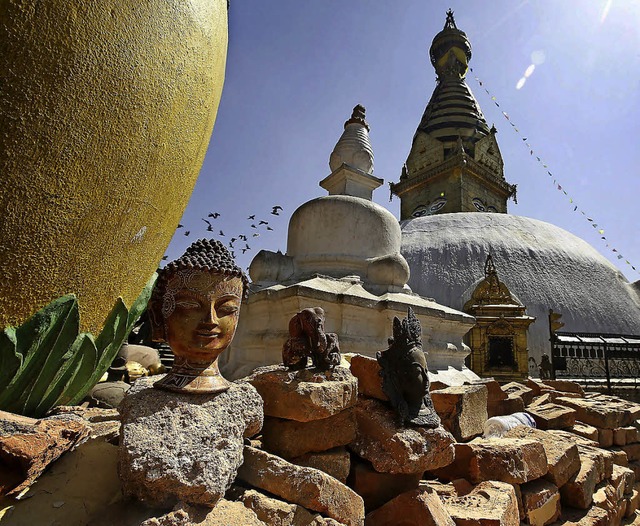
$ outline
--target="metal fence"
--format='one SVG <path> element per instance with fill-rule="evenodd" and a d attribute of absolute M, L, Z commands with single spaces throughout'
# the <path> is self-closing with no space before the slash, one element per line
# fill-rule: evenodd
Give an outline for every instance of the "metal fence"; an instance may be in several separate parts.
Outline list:
<path fill-rule="evenodd" d="M 587 381 L 591 379 L 606 379 L 607 389 L 611 392 L 611 379 L 634 379 L 634 387 L 640 378 L 640 336 L 609 334 L 556 332 L 551 334 L 552 362 L 552 378 L 562 378 L 583 379 Z"/>

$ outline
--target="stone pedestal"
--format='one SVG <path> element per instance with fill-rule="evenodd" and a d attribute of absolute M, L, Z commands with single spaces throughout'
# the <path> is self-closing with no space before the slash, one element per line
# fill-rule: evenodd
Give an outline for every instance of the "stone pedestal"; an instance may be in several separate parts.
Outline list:
<path fill-rule="evenodd" d="M 243 439 L 259 432 L 263 422 L 262 399 L 250 384 L 234 384 L 225 392 L 212 395 L 177 394 L 152 388 L 157 377 L 137 381 L 119 408 L 122 420 L 119 456 L 119 473 L 125 495 L 133 496 L 149 505 L 169 508 L 180 500 L 188 503 L 214 507 L 233 481 L 243 460 Z"/>
<path fill-rule="evenodd" d="M 376 471 L 394 474 L 413 474 L 436 469 L 450 464 L 454 458 L 454 437 L 442 427 L 431 429 L 420 427 L 407 427 L 399 425 L 396 413 L 378 400 L 362 398 L 356 407 L 357 433 L 356 439 L 350 446 L 351 450 L 362 458 L 370 461 Z"/>
<path fill-rule="evenodd" d="M 357 402 L 358 382 L 349 369 L 339 366 L 332 370 L 322 371 L 314 368 L 298 370 L 290 370 L 283 365 L 259 367 L 246 381 L 252 384 L 264 400 L 265 421 L 262 436 L 262 443 L 265 450 L 289 460 L 295 464 L 314 467 L 344 482 L 350 467 L 349 454 L 342 448 L 356 438 L 356 421 L 353 407 Z"/>
<path fill-rule="evenodd" d="M 315 369 L 307 369 L 292 371 L 281 364 L 258 368 L 250 377 L 244 380 L 251 384 L 258 392 L 264 401 L 264 414 L 268 416 L 304 422 L 322 419 L 332 416 L 354 405 L 357 401 L 357 380 L 348 369 L 341 367 L 328 371 L 322 371 Z"/>

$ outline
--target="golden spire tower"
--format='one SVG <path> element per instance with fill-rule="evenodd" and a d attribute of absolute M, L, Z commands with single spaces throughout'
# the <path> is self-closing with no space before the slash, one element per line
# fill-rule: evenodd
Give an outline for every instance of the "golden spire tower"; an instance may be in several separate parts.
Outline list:
<path fill-rule="evenodd" d="M 503 172 L 503 162 L 495 136 L 495 127 L 489 128 L 478 104 L 465 80 L 468 64 L 471 58 L 471 45 L 464 32 L 457 28 L 452 11 L 448 10 L 444 28 L 434 37 L 430 50 L 431 62 L 437 73 L 437 84 L 414 136 L 412 146 L 398 183 L 391 184 L 391 192 L 401 198 L 401 220 L 438 213 L 467 212 L 474 211 L 507 213 L 507 199 L 515 196 L 516 187 L 506 182 Z"/>

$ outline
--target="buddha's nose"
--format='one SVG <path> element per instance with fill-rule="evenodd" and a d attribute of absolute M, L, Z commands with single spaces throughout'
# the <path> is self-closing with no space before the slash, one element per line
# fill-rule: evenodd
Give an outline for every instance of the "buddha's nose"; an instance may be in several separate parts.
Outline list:
<path fill-rule="evenodd" d="M 209 325 L 213 325 L 217 326 L 219 323 L 219 321 L 214 305 L 210 305 L 212 306 L 205 312 L 205 316 L 204 317 L 203 322 Z"/>

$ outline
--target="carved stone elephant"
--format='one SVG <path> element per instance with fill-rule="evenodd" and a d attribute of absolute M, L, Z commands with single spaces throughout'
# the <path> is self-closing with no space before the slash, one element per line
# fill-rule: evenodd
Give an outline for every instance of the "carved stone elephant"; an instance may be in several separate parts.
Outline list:
<path fill-rule="evenodd" d="M 306 367 L 310 356 L 314 366 L 320 369 L 331 369 L 340 363 L 340 357 L 337 334 L 324 332 L 325 315 L 324 310 L 320 307 L 302 309 L 289 321 L 289 332 L 290 336 L 283 346 L 283 364 L 291 369 L 302 369 Z"/>

